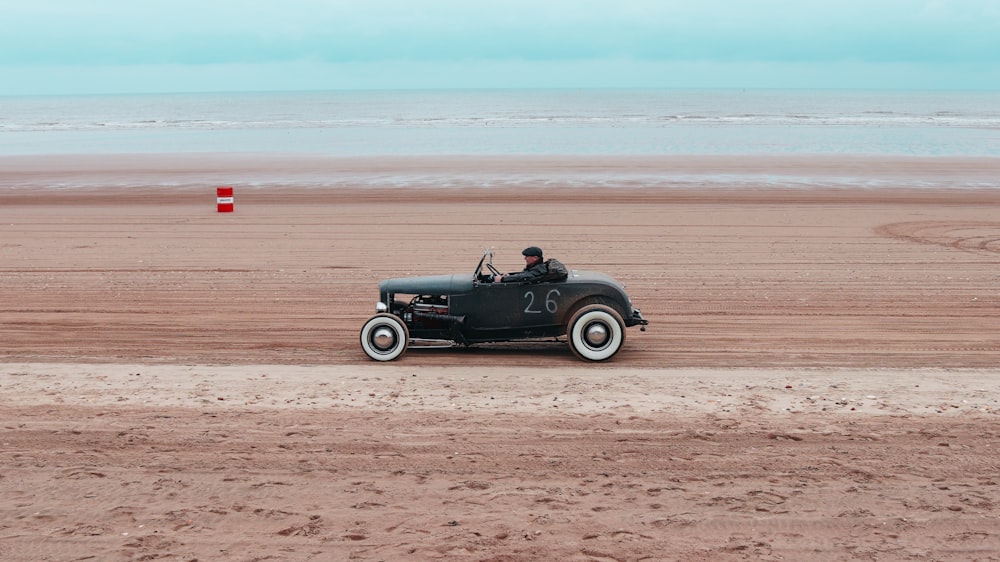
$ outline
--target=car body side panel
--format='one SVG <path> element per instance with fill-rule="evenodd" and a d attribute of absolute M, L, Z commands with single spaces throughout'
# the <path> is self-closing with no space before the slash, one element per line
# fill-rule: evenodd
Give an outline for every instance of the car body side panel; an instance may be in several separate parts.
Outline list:
<path fill-rule="evenodd" d="M 564 327 L 569 317 L 581 300 L 593 297 L 601 297 L 613 303 L 624 312 L 631 310 L 627 296 L 617 283 L 602 274 L 590 275 L 575 275 L 564 281 L 537 283 L 509 283 L 475 284 L 472 291 L 466 295 L 457 295 L 451 299 L 451 313 L 466 315 L 468 328 L 477 330 L 534 329 L 545 327 Z"/>
<path fill-rule="evenodd" d="M 562 296 L 569 292 L 565 286 L 558 286 L 554 283 L 528 284 L 517 283 L 491 283 L 476 285 L 473 291 L 467 295 L 453 297 L 451 301 L 451 309 L 467 316 L 466 324 L 470 329 L 487 330 L 507 328 L 526 328 L 555 325 L 558 321 L 558 305 L 563 302 Z"/>

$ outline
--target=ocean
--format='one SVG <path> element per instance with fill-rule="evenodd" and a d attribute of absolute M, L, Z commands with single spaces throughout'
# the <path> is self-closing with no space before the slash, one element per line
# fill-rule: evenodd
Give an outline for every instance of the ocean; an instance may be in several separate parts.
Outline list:
<path fill-rule="evenodd" d="M 794 90 L 495 90 L 357 91 L 21 97 L 0 97 L 0 187 L 177 186 L 215 182 L 245 186 L 302 186 L 485 187 L 525 185 L 682 187 L 686 186 L 877 187 L 882 186 L 1000 188 L 1000 132 L 1000 92 L 961 92 Z M 618 157 L 667 157 L 687 161 L 689 156 L 725 157 L 723 165 L 690 171 L 634 168 L 620 162 L 604 168 L 571 164 L 532 171 L 521 166 L 485 168 L 441 157 L 551 157 L 563 162 L 608 162 Z M 853 157 L 902 157 L 943 164 L 934 174 L 908 164 L 875 174 L 848 165 L 825 171 L 801 167 L 742 170 L 737 161 L 760 156 Z M 175 173 L 148 174 L 104 167 L 105 172 L 63 173 L 44 163 L 24 174 L 24 158 L 42 155 L 114 155 L 112 162 L 139 162 L 138 155 L 167 155 L 176 160 Z M 221 162 L 220 153 L 251 159 L 255 167 L 232 165 L 214 175 L 178 168 L 198 159 Z M 391 157 L 436 157 L 437 168 L 417 169 L 387 165 Z M 379 163 L 362 171 L 335 170 L 327 163 L 332 159 Z M 986 158 L 987 162 L 956 169 L 955 158 Z"/>
<path fill-rule="evenodd" d="M 358 91 L 79 96 L 0 97 L 0 155 L 223 152 L 309 153 L 336 156 L 422 155 L 673 155 L 844 154 L 930 156 L 1000 156 L 1000 92 L 955 92 L 787 90 L 452 90 L 444 91 Z"/>

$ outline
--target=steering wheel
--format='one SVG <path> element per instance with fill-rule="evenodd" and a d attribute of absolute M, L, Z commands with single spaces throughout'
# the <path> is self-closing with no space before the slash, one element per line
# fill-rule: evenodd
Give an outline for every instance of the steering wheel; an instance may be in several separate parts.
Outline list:
<path fill-rule="evenodd" d="M 496 276 L 501 276 L 502 274 L 501 272 L 497 270 L 491 262 L 487 262 L 486 265 L 491 272 Z"/>

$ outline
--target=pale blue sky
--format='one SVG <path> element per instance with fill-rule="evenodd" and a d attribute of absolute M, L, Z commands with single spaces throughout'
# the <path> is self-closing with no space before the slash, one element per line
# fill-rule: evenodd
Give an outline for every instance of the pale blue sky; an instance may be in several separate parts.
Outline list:
<path fill-rule="evenodd" d="M 35 94 L 398 88 L 521 87 L 731 87 L 1000 89 L 1000 0 L 503 0 L 283 0 L 0 0 L 0 95 Z"/>

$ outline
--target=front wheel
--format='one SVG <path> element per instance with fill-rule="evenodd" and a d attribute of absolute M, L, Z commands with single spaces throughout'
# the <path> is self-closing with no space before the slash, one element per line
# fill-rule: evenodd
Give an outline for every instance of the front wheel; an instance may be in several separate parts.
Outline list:
<path fill-rule="evenodd" d="M 379 361 L 390 361 L 395 359 L 403 353 L 408 345 L 409 335 L 406 325 L 395 315 L 385 313 L 381 313 L 374 316 L 366 322 L 360 333 L 360 341 L 362 349 L 371 359 Z"/>
<path fill-rule="evenodd" d="M 625 340 L 625 326 L 620 314 L 607 305 L 592 304 L 583 307 L 572 316 L 567 329 L 569 345 L 574 355 L 582 359 L 590 361 L 601 361 L 611 358 L 619 351 Z"/>

